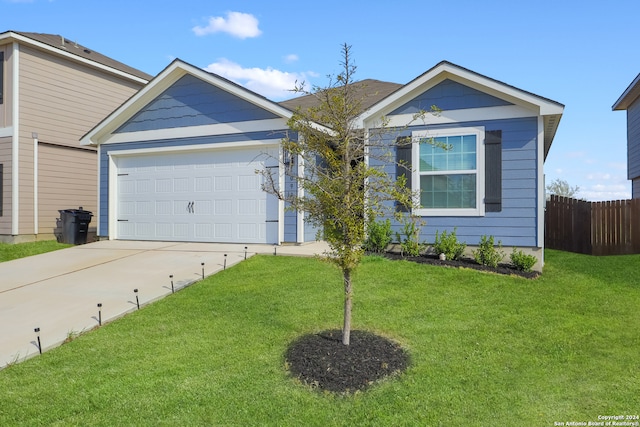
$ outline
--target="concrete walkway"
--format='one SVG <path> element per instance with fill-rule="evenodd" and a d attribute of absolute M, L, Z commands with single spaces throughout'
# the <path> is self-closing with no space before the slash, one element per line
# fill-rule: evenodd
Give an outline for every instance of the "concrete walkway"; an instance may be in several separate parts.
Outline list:
<path fill-rule="evenodd" d="M 258 253 L 283 255 L 310 256 L 321 254 L 329 248 L 321 242 L 296 246 L 248 245 L 234 244 L 118 241 L 101 241 L 8 262 L 0 263 L 0 368 L 39 354 L 35 328 L 39 328 L 42 351 L 58 346 L 70 335 L 87 331 L 99 325 L 100 318 L 103 324 L 137 309 L 136 295 L 141 306 L 171 294 L 171 277 L 176 291 L 202 278 L 213 274 L 244 260 Z M 99 314 L 98 303 L 102 304 Z"/>

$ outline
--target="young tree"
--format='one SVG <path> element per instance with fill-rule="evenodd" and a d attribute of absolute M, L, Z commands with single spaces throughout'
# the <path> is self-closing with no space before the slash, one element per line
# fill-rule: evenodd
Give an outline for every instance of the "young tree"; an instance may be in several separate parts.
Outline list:
<path fill-rule="evenodd" d="M 386 123 L 381 123 L 379 128 L 367 135 L 357 124 L 357 118 L 363 111 L 362 104 L 367 91 L 352 79 L 356 70 L 350 55 L 350 46 L 344 44 L 342 50 L 341 73 L 331 78 L 327 87 L 315 87 L 308 92 L 303 85 L 296 85 L 293 92 L 314 97 L 313 106 L 306 109 L 298 108 L 289 121 L 290 134 L 282 140 L 282 148 L 286 159 L 298 159 L 298 169 L 291 166 L 294 162 L 281 160 L 281 164 L 287 163 L 286 173 L 303 191 L 302 195 L 284 191 L 279 185 L 279 178 L 269 168 L 261 171 L 264 178 L 264 190 L 288 202 L 291 208 L 305 213 L 308 222 L 316 226 L 331 249 L 327 259 L 341 269 L 343 277 L 344 295 L 343 345 L 349 345 L 350 339 L 353 288 L 352 273 L 361 261 L 363 254 L 363 244 L 366 238 L 365 222 L 367 218 L 376 217 L 382 212 L 384 201 L 394 200 L 411 207 L 413 198 L 404 178 L 394 180 L 380 168 L 370 167 L 367 160 L 375 156 L 389 162 L 391 158 L 389 148 L 384 146 L 379 136 L 388 131 Z"/>
<path fill-rule="evenodd" d="M 560 196 L 567 197 L 574 197 L 580 190 L 579 186 L 570 186 L 568 182 L 559 178 L 557 178 L 545 187 L 548 193 L 553 194 Z"/>

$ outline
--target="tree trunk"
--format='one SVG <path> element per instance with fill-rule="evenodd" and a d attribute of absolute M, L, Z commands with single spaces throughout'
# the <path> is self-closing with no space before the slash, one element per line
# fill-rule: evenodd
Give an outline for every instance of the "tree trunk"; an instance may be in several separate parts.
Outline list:
<path fill-rule="evenodd" d="M 342 343 L 348 346 L 350 343 L 351 321 L 352 301 L 352 295 L 351 272 L 350 268 L 343 271 L 345 295 L 344 308 L 344 317 Z"/>

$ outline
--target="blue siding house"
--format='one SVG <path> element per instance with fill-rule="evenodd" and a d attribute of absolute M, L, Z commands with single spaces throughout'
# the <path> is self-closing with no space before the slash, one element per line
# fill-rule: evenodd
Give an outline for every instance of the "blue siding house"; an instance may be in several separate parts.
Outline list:
<path fill-rule="evenodd" d="M 640 198 L 640 73 L 614 104 L 612 108 L 619 111 L 623 110 L 627 110 L 627 158 L 628 178 L 632 183 L 632 198 Z"/>
<path fill-rule="evenodd" d="M 282 161 L 280 143 L 286 132 L 291 112 L 279 105 L 238 85 L 176 59 L 146 86 L 83 137 L 80 143 L 98 146 L 99 190 L 98 237 L 112 239 L 277 244 L 287 241 L 302 243 L 305 237 L 302 214 L 285 214 L 284 202 L 262 191 L 261 177 L 254 172 L 266 168 L 277 168 Z M 283 172 L 279 176 L 281 187 L 285 186 Z"/>
<path fill-rule="evenodd" d="M 305 223 L 304 213 L 287 211 L 283 202 L 261 191 L 261 178 L 254 170 L 270 168 L 276 172 L 285 191 L 298 191 L 294 183 L 286 180 L 280 141 L 287 131 L 287 122 L 296 106 L 305 106 L 305 98 L 275 103 L 216 75 L 176 60 L 139 92 L 81 139 L 83 144 L 98 146 L 100 170 L 98 232 L 102 238 L 280 244 L 286 242 L 301 243 L 315 239 L 315 230 Z M 357 124 L 368 134 L 386 120 L 401 130 L 384 138 L 398 159 L 412 164 L 411 171 L 399 168 L 396 161 L 380 164 L 369 158 L 371 165 L 383 168 L 392 176 L 405 173 L 420 207 L 409 214 L 425 219 L 421 239 L 433 243 L 436 232 L 457 230 L 458 238 L 473 247 L 483 235 L 492 235 L 506 247 L 516 246 L 537 256 L 542 267 L 544 242 L 544 163 L 565 106 L 447 62 L 441 62 L 406 85 L 369 80 L 376 95 L 369 96 Z M 442 111 L 408 127 L 415 113 L 434 105 Z M 449 144 L 453 149 L 444 151 L 434 145 L 419 143 L 426 138 Z M 397 140 L 411 138 L 413 144 L 399 145 Z"/>
<path fill-rule="evenodd" d="M 517 247 L 538 257 L 538 268 L 542 267 L 544 242 L 544 164 L 564 109 L 563 105 L 495 80 L 448 62 L 442 62 L 369 108 L 362 116 L 362 128 L 375 129 L 384 117 L 393 125 L 402 127 L 411 122 L 413 115 L 434 105 L 442 110 L 440 114 L 430 115 L 418 125 L 408 126 L 396 135 L 390 135 L 388 141 L 398 160 L 412 164 L 409 180 L 412 189 L 419 194 L 419 208 L 410 213 L 425 220 L 421 237 L 423 241 L 434 242 L 436 232 L 456 230 L 458 238 L 471 247 L 477 245 L 483 235 L 490 235 L 507 247 Z M 387 174 L 407 173 L 405 168 L 399 168 L 395 163 L 386 165 Z M 446 151 L 433 144 L 419 143 L 425 139 L 447 144 L 452 148 Z M 397 139 L 409 137 L 412 142 L 409 146 L 396 144 Z"/>

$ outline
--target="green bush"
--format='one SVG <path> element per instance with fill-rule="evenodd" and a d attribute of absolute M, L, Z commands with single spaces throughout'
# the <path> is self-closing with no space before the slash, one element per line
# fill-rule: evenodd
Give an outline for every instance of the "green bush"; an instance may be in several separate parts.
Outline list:
<path fill-rule="evenodd" d="M 518 250 L 514 247 L 510 257 L 512 264 L 519 270 L 526 272 L 532 271 L 532 267 L 536 264 L 537 260 L 536 256 L 524 254 L 522 250 Z"/>
<path fill-rule="evenodd" d="M 460 258 L 464 252 L 467 244 L 459 242 L 456 235 L 456 228 L 454 228 L 453 232 L 449 234 L 446 230 L 440 234 L 436 230 L 435 242 L 433 245 L 433 249 L 436 255 L 445 254 L 447 260 L 456 260 Z"/>
<path fill-rule="evenodd" d="M 498 246 L 494 248 L 494 237 L 483 235 L 480 242 L 478 249 L 473 251 L 474 258 L 476 262 L 482 265 L 486 265 L 496 269 L 499 262 L 504 258 L 505 254 L 501 249 L 502 249 L 501 241 L 498 242 Z"/>
<path fill-rule="evenodd" d="M 392 236 L 391 223 L 389 219 L 384 220 L 386 221 L 370 221 L 367 228 L 367 238 L 364 244 L 364 250 L 371 252 L 380 253 L 384 252 L 392 240 Z"/>
<path fill-rule="evenodd" d="M 413 217 L 403 224 L 402 234 L 396 233 L 397 240 L 400 242 L 401 250 L 402 255 L 413 256 L 419 256 L 423 245 L 419 242 L 420 228 L 420 222 L 417 218 Z"/>

